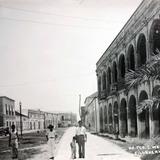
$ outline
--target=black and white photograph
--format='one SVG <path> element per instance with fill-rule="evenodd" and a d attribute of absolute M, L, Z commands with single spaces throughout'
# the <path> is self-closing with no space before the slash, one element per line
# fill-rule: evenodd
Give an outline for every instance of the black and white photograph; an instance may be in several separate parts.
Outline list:
<path fill-rule="evenodd" d="M 58 0 L 0 0 L 0 160 L 95 160 L 160 160 L 160 0 Z"/>

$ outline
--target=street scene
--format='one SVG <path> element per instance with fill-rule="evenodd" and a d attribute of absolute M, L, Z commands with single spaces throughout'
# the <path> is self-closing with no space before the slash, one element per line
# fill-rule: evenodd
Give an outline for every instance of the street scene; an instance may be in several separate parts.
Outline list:
<path fill-rule="evenodd" d="M 114 0 L 25 0 L 0 0 L 0 73 L 0 159 L 7 160 L 50 160 L 70 160 L 74 159 L 97 160 L 160 160 L 160 38 L 160 0 L 121 0 L 121 2 Z"/>

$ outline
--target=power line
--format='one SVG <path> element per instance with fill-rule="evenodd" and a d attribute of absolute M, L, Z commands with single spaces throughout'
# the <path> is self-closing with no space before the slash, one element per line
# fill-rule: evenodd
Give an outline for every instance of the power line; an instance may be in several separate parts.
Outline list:
<path fill-rule="evenodd" d="M 35 24 L 40 24 L 54 26 L 68 27 L 75 28 L 87 29 L 102 30 L 107 30 L 112 28 L 106 28 L 108 27 L 104 28 L 106 27 L 95 27 L 80 25 L 74 25 L 60 24 L 58 23 L 44 22 L 33 20 L 21 19 L 6 17 L 0 17 L 0 19 L 8 20 L 12 21 L 21 22 L 27 22 Z"/>

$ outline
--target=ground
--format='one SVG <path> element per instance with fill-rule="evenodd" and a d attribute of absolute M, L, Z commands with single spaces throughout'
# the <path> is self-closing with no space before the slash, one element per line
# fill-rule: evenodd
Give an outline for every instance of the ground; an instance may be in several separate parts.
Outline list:
<path fill-rule="evenodd" d="M 121 141 L 117 141 L 109 139 L 109 137 L 104 137 L 91 134 L 87 132 L 87 141 L 85 147 L 86 147 L 86 151 L 85 160 L 140 160 L 140 157 L 132 153 L 129 153 L 128 150 L 129 146 L 138 145 L 136 144 L 143 145 L 146 143 L 146 139 L 144 142 L 142 140 L 138 142 L 131 142 L 129 143 Z M 49 150 L 47 144 L 46 138 L 44 133 L 29 133 L 24 135 L 22 142 L 21 140 L 19 155 L 19 160 L 49 160 L 50 156 L 49 155 Z M 71 154 L 70 143 L 75 133 L 75 129 L 76 128 L 73 127 L 66 129 L 65 128 L 61 128 L 57 130 L 58 136 L 59 137 L 56 142 L 56 155 L 55 160 L 70 160 L 71 158 Z M 10 151 L 8 147 L 7 138 L 0 138 L 0 159 L 7 160 L 11 160 L 10 157 Z M 159 159 L 159 155 L 150 155 L 142 157 L 142 160 L 157 160 Z M 152 139 L 151 141 L 150 143 L 148 139 L 148 144 L 155 144 Z M 155 140 L 158 144 L 159 140 L 160 139 L 156 140 Z M 78 151 L 78 146 L 77 145 L 77 149 Z M 78 152 L 77 153 L 77 158 L 78 156 Z M 79 160 L 78 157 L 77 160 Z"/>
<path fill-rule="evenodd" d="M 23 160 L 32 159 L 36 154 L 36 156 L 40 154 L 38 153 L 45 153 L 44 149 L 47 143 L 46 139 L 45 132 L 38 132 L 40 133 L 34 132 L 30 132 L 32 133 L 27 133 L 23 134 L 23 139 L 20 138 L 19 151 L 19 160 Z M 8 137 L 1 137 L 0 140 L 0 159 L 7 160 L 11 160 L 10 148 L 8 146 Z M 57 132 L 59 136 L 58 135 L 57 143 L 58 143 L 64 133 L 64 131 L 67 129 L 65 128 L 59 128 L 58 127 Z M 41 160 L 43 160 L 42 158 Z"/>
<path fill-rule="evenodd" d="M 120 147 L 113 143 L 101 137 L 87 133 L 87 137 L 86 148 L 86 155 L 85 160 L 129 160 L 140 160 L 140 158 L 135 156 L 136 155 L 127 152 Z M 70 147 L 69 145 L 72 139 L 72 137 L 75 133 L 75 128 L 69 128 L 64 135 L 61 140 L 59 146 L 56 158 L 54 159 L 57 160 L 70 160 L 71 154 Z M 78 155 L 77 156 L 78 158 Z"/>

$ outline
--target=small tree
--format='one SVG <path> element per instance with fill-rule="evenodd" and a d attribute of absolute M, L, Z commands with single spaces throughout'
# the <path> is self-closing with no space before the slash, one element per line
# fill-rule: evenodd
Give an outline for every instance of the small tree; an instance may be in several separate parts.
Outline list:
<path fill-rule="evenodd" d="M 125 77 L 125 83 L 128 85 L 127 90 L 128 90 L 137 86 L 147 81 L 151 81 L 158 80 L 160 81 L 160 52 L 157 48 L 156 53 L 157 54 L 152 54 L 151 58 L 150 60 L 146 62 L 146 64 L 136 69 L 134 70 L 136 71 L 130 70 L 129 70 Z M 143 100 L 139 105 L 138 103 L 137 109 L 137 113 L 141 113 L 143 110 L 150 109 L 154 106 L 159 106 L 160 102 L 160 97 L 156 96 L 150 99 L 146 100 Z"/>

